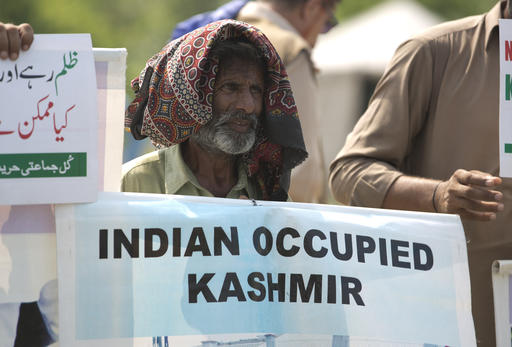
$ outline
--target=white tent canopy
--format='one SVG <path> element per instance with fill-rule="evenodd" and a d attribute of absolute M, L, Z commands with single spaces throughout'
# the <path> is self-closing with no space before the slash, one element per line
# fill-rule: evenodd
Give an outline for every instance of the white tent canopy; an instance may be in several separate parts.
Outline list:
<path fill-rule="evenodd" d="M 440 18 L 413 0 L 391 0 L 376 6 L 366 12 L 338 25 L 326 34 L 321 36 L 313 52 L 313 59 L 317 67 L 323 72 L 357 71 L 381 74 L 399 44 L 429 27 L 442 22 Z"/>

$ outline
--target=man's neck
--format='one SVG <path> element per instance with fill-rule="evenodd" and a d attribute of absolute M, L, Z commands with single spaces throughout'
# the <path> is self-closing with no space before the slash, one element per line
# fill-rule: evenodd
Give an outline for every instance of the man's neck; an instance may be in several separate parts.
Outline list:
<path fill-rule="evenodd" d="M 182 149 L 182 157 L 197 179 L 201 186 L 217 197 L 226 197 L 237 181 L 236 161 L 236 157 L 231 155 L 216 151 L 210 151 L 206 150 L 196 143 L 190 140 L 183 144 Z"/>

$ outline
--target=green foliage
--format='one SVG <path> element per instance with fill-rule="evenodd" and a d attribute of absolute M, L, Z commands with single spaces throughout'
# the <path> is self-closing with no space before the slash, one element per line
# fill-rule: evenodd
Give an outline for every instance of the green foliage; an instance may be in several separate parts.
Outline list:
<path fill-rule="evenodd" d="M 127 66 L 127 83 L 139 73 L 145 65 L 146 60 L 166 44 L 176 23 L 185 19 L 197 13 L 214 9 L 228 0 L 86 0 L 47 0 L 43 1 L 23 0 L 2 2 L 0 21 L 16 23 L 29 22 L 37 33 L 91 33 L 94 47 L 126 47 L 128 51 Z"/>
<path fill-rule="evenodd" d="M 494 0 L 422 0 L 419 2 L 421 3 L 431 10 L 438 13 L 447 19 L 454 19 L 466 16 L 480 14 L 489 10 L 498 2 Z"/>
<path fill-rule="evenodd" d="M 488 11 L 498 0 L 417 0 L 417 2 L 446 19 L 449 20 L 482 13 Z M 353 16 L 354 15 L 386 1 L 387 0 L 342 0 L 337 10 L 337 16 L 340 20 L 344 20 Z"/>

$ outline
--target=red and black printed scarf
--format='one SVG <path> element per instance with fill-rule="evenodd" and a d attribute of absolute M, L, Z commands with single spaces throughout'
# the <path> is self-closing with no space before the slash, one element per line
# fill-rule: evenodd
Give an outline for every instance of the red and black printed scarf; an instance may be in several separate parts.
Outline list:
<path fill-rule="evenodd" d="M 250 152 L 243 155 L 243 159 L 247 167 L 249 177 L 255 177 L 262 190 L 264 200 L 287 200 L 291 169 L 301 163 L 307 156 L 300 123 L 295 102 L 285 68 L 275 49 L 263 33 L 253 26 L 233 20 L 222 20 L 199 28 L 169 43 L 158 53 L 149 60 L 139 76 L 131 82 L 136 95 L 126 111 L 125 125 L 136 139 L 148 137 L 157 148 L 168 147 L 184 141 L 212 118 L 213 95 L 217 66 L 208 56 L 215 42 L 222 40 L 242 39 L 254 45 L 262 54 L 266 63 L 266 83 L 264 95 L 264 109 L 256 142 Z"/>

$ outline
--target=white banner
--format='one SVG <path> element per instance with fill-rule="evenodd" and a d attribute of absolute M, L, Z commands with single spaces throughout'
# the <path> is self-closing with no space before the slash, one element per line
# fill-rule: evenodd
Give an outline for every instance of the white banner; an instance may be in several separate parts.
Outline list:
<path fill-rule="evenodd" d="M 499 152 L 500 154 L 500 176 L 505 177 L 512 177 L 512 20 L 508 19 L 499 19 L 500 45 L 500 124 L 499 136 L 500 144 Z"/>
<path fill-rule="evenodd" d="M 2 108 L 0 118 L 0 197 L 0 204 L 6 205 L 84 202 L 94 201 L 97 195 L 98 175 L 97 126 L 98 119 L 96 85 L 91 39 L 89 34 L 75 34 L 61 35 L 35 35 L 33 44 L 30 50 L 21 53 L 16 61 L 0 60 L 0 104 Z"/>
<path fill-rule="evenodd" d="M 340 341 L 363 341 L 374 344 L 474 346 L 475 342 L 470 304 L 469 281 L 465 239 L 460 219 L 455 216 L 334 206 L 140 194 L 102 193 L 98 202 L 91 204 L 57 206 L 56 211 L 61 343 L 66 346 L 136 346 L 135 338 L 168 336 L 169 345 L 196 346 L 207 340 L 226 340 L 226 334 L 233 334 L 230 342 L 272 336 L 276 347 L 298 334 L 310 337 L 296 338 L 294 346 L 311 346 L 311 335 L 320 336 L 315 345 L 343 345 Z M 200 339 L 178 337 L 185 335 L 200 335 Z"/>

